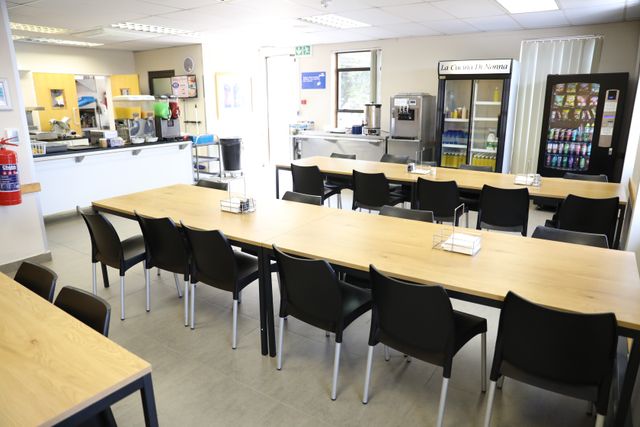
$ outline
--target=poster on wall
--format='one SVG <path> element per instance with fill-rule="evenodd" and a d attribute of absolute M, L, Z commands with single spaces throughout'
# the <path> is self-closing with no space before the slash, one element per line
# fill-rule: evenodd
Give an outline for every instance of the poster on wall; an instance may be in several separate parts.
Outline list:
<path fill-rule="evenodd" d="M 8 91 L 8 83 L 7 79 L 0 79 L 0 110 L 12 110 Z"/>
<path fill-rule="evenodd" d="M 182 75 L 178 76 L 171 77 L 171 87 L 172 95 L 181 98 L 197 98 L 197 92 L 196 75 Z"/>
<path fill-rule="evenodd" d="M 251 79 L 246 75 L 238 73 L 215 73 L 216 87 L 217 109 L 219 119 L 223 119 L 232 116 L 239 116 L 250 112 L 252 108 Z"/>
<path fill-rule="evenodd" d="M 60 89 L 51 89 L 50 92 L 52 107 L 55 108 L 64 108 L 66 104 L 64 94 L 64 90 Z"/>
<path fill-rule="evenodd" d="M 301 89 L 326 89 L 326 72 L 303 72 L 301 75 Z"/>

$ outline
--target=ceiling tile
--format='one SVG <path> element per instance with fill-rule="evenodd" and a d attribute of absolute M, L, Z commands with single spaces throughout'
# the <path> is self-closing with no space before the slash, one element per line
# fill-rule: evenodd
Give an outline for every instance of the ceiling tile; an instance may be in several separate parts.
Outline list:
<path fill-rule="evenodd" d="M 337 13 L 349 11 L 366 9 L 372 7 L 364 0 L 329 0 L 328 7 L 325 8 L 321 6 L 320 0 L 293 0 L 296 4 L 317 9 L 326 14 L 333 13 Z"/>
<path fill-rule="evenodd" d="M 477 32 L 479 30 L 468 23 L 461 20 L 453 19 L 455 20 L 434 21 L 426 23 L 424 25 L 434 30 L 444 34 L 457 34 L 473 32 Z"/>
<path fill-rule="evenodd" d="M 378 8 L 372 8 L 359 11 L 353 11 L 340 13 L 340 15 L 349 18 L 363 22 L 374 26 L 379 25 L 389 25 L 408 22 L 408 19 L 388 13 Z"/>
<path fill-rule="evenodd" d="M 178 1 L 174 0 L 142 0 L 146 3 L 169 6 L 180 9 L 191 9 L 199 7 L 211 5 L 216 0 L 182 0 Z"/>
<path fill-rule="evenodd" d="M 365 2 L 371 6 L 375 7 L 396 6 L 418 3 L 422 2 L 424 0 L 365 0 Z"/>
<path fill-rule="evenodd" d="M 401 37 L 425 36 L 434 35 L 440 35 L 441 33 L 425 26 L 415 23 L 405 23 L 403 24 L 398 24 L 383 26 L 383 28 L 391 31 L 397 33 Z"/>
<path fill-rule="evenodd" d="M 522 28 L 517 22 L 513 20 L 510 16 L 505 15 L 503 16 L 485 17 L 477 18 L 473 18 L 465 19 L 466 22 L 479 29 L 483 31 L 500 31 L 517 30 Z"/>
<path fill-rule="evenodd" d="M 400 34 L 387 28 L 379 27 L 368 27 L 366 28 L 359 28 L 347 30 L 348 32 L 363 35 L 372 40 L 387 39 L 400 37 Z"/>
<path fill-rule="evenodd" d="M 602 5 L 610 5 L 618 3 L 624 4 L 626 0 L 556 0 L 561 8 L 564 9 L 587 7 Z"/>
<path fill-rule="evenodd" d="M 624 17 L 624 4 L 616 3 L 615 4 L 576 8 L 572 9 L 567 9 L 564 11 L 567 18 L 572 25 L 581 25 L 613 22 L 622 21 Z"/>
<path fill-rule="evenodd" d="M 471 18 L 491 16 L 502 15 L 506 14 L 505 10 L 498 6 L 496 2 L 489 0 L 467 0 L 463 1 L 459 0 L 445 0 L 443 1 L 437 1 L 430 3 L 432 5 L 445 11 L 458 18 Z"/>
<path fill-rule="evenodd" d="M 450 14 L 440 9 L 434 7 L 426 3 L 417 3 L 408 5 L 401 6 L 383 7 L 382 10 L 393 15 L 405 18 L 414 22 L 423 22 L 439 20 L 444 20 L 453 18 Z"/>
<path fill-rule="evenodd" d="M 524 28 L 535 28 L 554 27 L 567 26 L 569 24 L 563 12 L 559 10 L 555 11 L 514 14 L 510 16 Z"/>
<path fill-rule="evenodd" d="M 182 21 L 178 21 L 167 16 L 152 16 L 138 19 L 135 20 L 136 23 L 160 26 L 185 30 L 196 32 L 210 30 L 211 28 L 211 18 L 208 23 L 204 20 L 200 21 L 193 20 L 189 22 Z"/>

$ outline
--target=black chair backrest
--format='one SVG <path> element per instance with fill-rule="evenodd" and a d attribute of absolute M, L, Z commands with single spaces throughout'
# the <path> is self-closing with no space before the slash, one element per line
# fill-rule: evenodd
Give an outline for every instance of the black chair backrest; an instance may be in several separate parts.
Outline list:
<path fill-rule="evenodd" d="M 238 275 L 237 266 L 233 250 L 226 237 L 222 232 L 217 230 L 209 231 L 203 231 L 192 229 L 183 225 L 183 229 L 185 233 L 190 247 L 192 259 L 191 268 L 191 281 L 194 283 L 202 281 L 208 284 L 227 291 L 235 292 Z"/>
<path fill-rule="evenodd" d="M 189 274 L 189 254 L 186 240 L 183 234 L 170 218 L 151 218 L 142 216 L 135 214 L 141 228 L 145 243 L 147 268 L 157 267 L 163 270 L 179 274 L 183 274 L 186 279 Z"/>
<path fill-rule="evenodd" d="M 321 196 L 312 195 L 294 192 L 292 191 L 288 191 L 282 196 L 282 200 L 290 201 L 314 205 L 321 206 L 323 205 Z"/>
<path fill-rule="evenodd" d="M 324 178 L 318 167 L 319 166 L 302 166 L 291 164 L 292 177 L 293 181 L 293 191 L 300 193 L 319 196 L 323 196 L 324 190 Z"/>
<path fill-rule="evenodd" d="M 88 228 L 92 245 L 92 262 L 99 261 L 113 268 L 121 268 L 121 264 L 123 256 L 123 251 L 120 239 L 115 229 L 109 220 L 100 213 L 91 209 L 80 209 L 80 212 Z"/>
<path fill-rule="evenodd" d="M 587 174 L 578 174 L 570 172 L 566 172 L 563 177 L 565 179 L 582 180 L 586 181 L 603 182 L 608 182 L 608 176 L 604 174 L 591 175 Z"/>
<path fill-rule="evenodd" d="M 454 210 L 461 204 L 457 183 L 454 181 L 433 181 L 424 179 L 419 177 L 417 181 L 417 195 L 418 207 L 423 210 L 432 211 L 437 220 L 454 217 Z"/>
<path fill-rule="evenodd" d="M 105 300 L 84 290 L 69 286 L 65 286 L 60 291 L 54 302 L 56 306 L 98 332 L 108 337 L 111 307 L 109 303 Z"/>
<path fill-rule="evenodd" d="M 619 198 L 596 199 L 583 197 L 570 194 L 561 204 L 558 211 L 557 220 L 557 226 L 561 229 L 606 235 L 611 244 L 614 240 L 614 236 L 618 214 L 619 204 Z"/>
<path fill-rule="evenodd" d="M 481 192 L 479 210 L 478 215 L 477 228 L 481 229 L 481 223 L 485 223 L 489 225 L 508 228 L 521 226 L 521 234 L 526 237 L 529 209 L 529 193 L 527 188 L 511 189 L 505 189 L 484 185 Z"/>
<path fill-rule="evenodd" d="M 471 165 L 467 164 L 460 164 L 458 169 L 468 170 L 479 171 L 488 172 L 492 172 L 492 167 L 490 166 Z"/>
<path fill-rule="evenodd" d="M 599 407 L 598 413 L 605 414 L 608 401 L 608 393 L 616 353 L 617 339 L 617 323 L 614 313 L 592 314 L 572 313 L 550 309 L 530 302 L 509 291 L 505 298 L 500 317 L 492 374 L 493 379 L 503 360 L 527 374 L 552 381 L 576 385 L 594 385 L 606 392 L 607 398 L 604 402 L 599 398 L 595 405 Z M 603 405 L 605 412 L 600 412 Z"/>
<path fill-rule="evenodd" d="M 380 209 L 379 214 L 380 215 L 413 220 L 434 223 L 434 217 L 433 212 L 424 210 L 416 210 L 399 207 L 395 207 L 386 205 Z"/>
<path fill-rule="evenodd" d="M 289 314 L 317 327 L 327 330 L 334 330 L 336 326 L 342 319 L 342 296 L 339 288 L 337 275 L 327 261 L 306 259 L 291 256 L 282 252 L 274 245 L 275 258 L 278 265 L 281 300 L 280 307 L 280 316 L 284 317 Z"/>
<path fill-rule="evenodd" d="M 378 208 L 389 203 L 389 183 L 384 173 L 366 173 L 353 170 L 353 196 L 356 206 Z"/>
<path fill-rule="evenodd" d="M 345 154 L 332 152 L 330 156 L 332 158 L 338 158 L 355 160 L 356 158 L 356 154 Z"/>
<path fill-rule="evenodd" d="M 228 182 L 216 181 L 209 180 L 205 179 L 199 179 L 195 185 L 201 187 L 209 188 L 214 189 L 226 191 L 228 190 Z"/>
<path fill-rule="evenodd" d="M 378 271 L 374 266 L 370 266 L 370 270 L 373 306 L 371 334 L 369 344 L 380 341 L 400 351 L 412 349 L 411 353 L 446 367 L 446 353 L 453 357 L 453 348 L 455 340 L 455 325 L 453 308 L 446 292 L 441 286 L 431 286 L 411 284 L 388 277 Z"/>
<path fill-rule="evenodd" d="M 609 248 L 608 239 L 606 235 L 581 232 L 560 229 L 551 227 L 537 226 L 532 235 L 533 238 L 557 241 L 584 245 L 605 248 Z"/>
<path fill-rule="evenodd" d="M 14 277 L 14 280 L 33 292 L 52 303 L 58 276 L 55 272 L 48 268 L 40 265 L 25 261 L 20 266 Z"/>
<path fill-rule="evenodd" d="M 384 154 L 383 154 L 379 162 L 405 164 L 409 163 L 409 156 L 400 155 Z"/>

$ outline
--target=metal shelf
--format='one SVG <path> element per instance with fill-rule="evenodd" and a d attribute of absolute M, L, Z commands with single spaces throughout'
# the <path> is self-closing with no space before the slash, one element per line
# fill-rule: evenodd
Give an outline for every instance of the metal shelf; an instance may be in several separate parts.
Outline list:
<path fill-rule="evenodd" d="M 493 122 L 497 122 L 499 118 L 495 117 L 496 118 L 490 117 L 476 117 L 472 120 L 476 121 Z"/>
<path fill-rule="evenodd" d="M 496 106 L 500 106 L 502 102 L 498 101 L 476 101 L 475 104 L 477 105 Z"/>
<path fill-rule="evenodd" d="M 221 147 L 221 145 L 215 141 L 211 142 L 192 144 L 192 159 L 194 179 L 196 181 L 200 179 L 200 175 L 217 176 L 222 176 Z M 198 148 L 203 147 L 210 147 L 212 146 L 217 147 L 217 156 L 201 155 L 198 152 Z M 204 170 L 200 168 L 200 165 L 206 164 L 210 168 L 212 167 L 208 165 L 215 162 L 219 163 L 214 173 L 210 170 Z"/>
<path fill-rule="evenodd" d="M 442 144 L 442 147 L 445 148 L 449 148 L 466 149 L 467 147 L 467 145 L 455 144 Z"/>
<path fill-rule="evenodd" d="M 454 122 L 465 123 L 469 121 L 469 119 L 455 118 L 444 118 L 445 122 Z"/>
<path fill-rule="evenodd" d="M 497 153 L 497 150 L 493 149 L 480 149 L 472 148 L 471 150 L 472 152 L 487 153 Z"/>

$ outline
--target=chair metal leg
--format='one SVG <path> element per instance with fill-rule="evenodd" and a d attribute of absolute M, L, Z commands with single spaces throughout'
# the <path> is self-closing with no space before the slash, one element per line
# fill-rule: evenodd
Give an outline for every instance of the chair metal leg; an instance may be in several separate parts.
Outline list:
<path fill-rule="evenodd" d="M 237 346 L 237 331 L 238 309 L 238 305 L 239 301 L 237 300 L 233 300 L 233 317 L 232 344 L 232 349 L 236 350 Z"/>
<path fill-rule="evenodd" d="M 175 282 L 178 295 L 179 298 L 182 298 L 182 293 L 180 289 L 180 281 L 177 274 L 174 273 L 174 280 Z"/>
<path fill-rule="evenodd" d="M 595 427 L 604 427 L 605 417 L 604 415 L 598 414 L 597 414 L 596 418 Z"/>
<path fill-rule="evenodd" d="M 438 427 L 442 427 L 443 423 L 446 401 L 448 386 L 449 379 L 443 377 L 442 385 L 439 404 L 438 412 L 438 416 L 436 426 Z"/>
<path fill-rule="evenodd" d="M 237 297 L 238 304 L 241 304 L 242 302 L 242 291 L 238 292 L 238 299 Z"/>
<path fill-rule="evenodd" d="M 470 211 L 467 211 L 465 217 L 465 222 L 466 228 L 469 228 L 469 221 Z"/>
<path fill-rule="evenodd" d="M 160 277 L 161 275 L 161 271 L 158 267 L 157 269 L 157 276 Z"/>
<path fill-rule="evenodd" d="M 486 392 L 487 375 L 486 370 L 486 332 L 481 334 L 481 390 L 483 393 Z"/>
<path fill-rule="evenodd" d="M 191 319 L 190 320 L 190 324 L 191 330 L 195 330 L 195 306 L 196 286 L 198 286 L 194 283 L 191 284 L 190 293 L 190 315 Z"/>
<path fill-rule="evenodd" d="M 329 331 L 325 331 L 325 337 L 330 337 L 330 332 Z"/>
<path fill-rule="evenodd" d="M 337 396 L 337 386 L 339 370 L 340 359 L 341 347 L 341 343 L 336 343 L 334 361 L 333 377 L 332 386 L 331 399 L 335 401 Z"/>
<path fill-rule="evenodd" d="M 491 422 L 492 412 L 497 383 L 494 381 L 490 381 L 489 391 L 486 410 L 484 423 L 484 427 L 489 427 Z"/>
<path fill-rule="evenodd" d="M 389 361 L 390 359 L 389 349 L 388 346 L 385 345 L 383 346 L 384 350 L 384 357 L 385 361 Z"/>
<path fill-rule="evenodd" d="M 92 291 L 94 295 L 97 295 L 97 262 L 93 262 L 95 263 L 92 263 Z"/>
<path fill-rule="evenodd" d="M 368 402 L 370 382 L 372 367 L 372 362 L 373 352 L 374 346 L 369 345 L 368 350 L 367 359 L 367 363 L 364 387 L 362 404 L 367 404 Z"/>
<path fill-rule="evenodd" d="M 406 359 L 406 363 L 411 363 L 411 356 L 405 355 Z"/>
<path fill-rule="evenodd" d="M 149 312 L 150 310 L 150 269 L 146 269 L 146 261 L 144 266 L 145 274 L 145 279 L 146 299 L 146 311 Z"/>
<path fill-rule="evenodd" d="M 120 278 L 120 293 L 121 313 L 121 320 L 125 320 L 125 304 L 124 300 L 125 290 L 124 291 L 125 285 L 125 279 L 123 275 L 121 275 Z"/>
<path fill-rule="evenodd" d="M 184 284 L 184 325 L 185 327 L 189 326 L 189 296 L 190 298 L 189 291 L 189 281 L 185 281 Z"/>
<path fill-rule="evenodd" d="M 337 195 L 337 201 L 338 199 L 337 206 L 338 204 L 338 209 L 342 209 L 342 200 L 341 195 L 339 192 Z"/>
<path fill-rule="evenodd" d="M 279 330 L 277 350 L 277 369 L 280 370 L 282 369 L 282 365 L 283 345 L 284 323 L 285 318 L 281 317 L 279 317 Z"/>
<path fill-rule="evenodd" d="M 503 387 L 504 382 L 505 378 L 505 376 L 503 375 L 498 379 L 497 384 L 497 388 L 501 390 Z"/>

